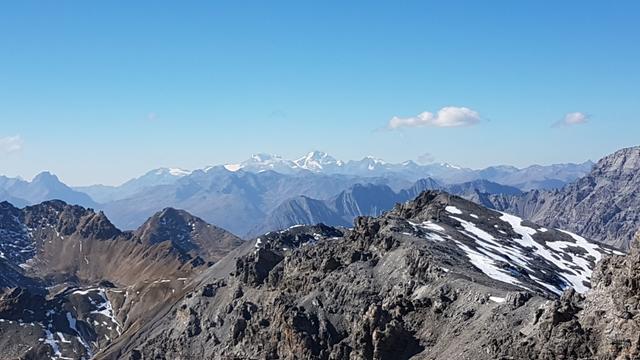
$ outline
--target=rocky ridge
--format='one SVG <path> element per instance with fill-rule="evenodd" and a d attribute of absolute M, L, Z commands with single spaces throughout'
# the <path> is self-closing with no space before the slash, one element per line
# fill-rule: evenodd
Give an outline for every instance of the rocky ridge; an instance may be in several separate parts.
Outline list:
<path fill-rule="evenodd" d="M 43 358 L 64 359 L 89 359 L 124 334 L 143 325 L 166 304 L 177 300 L 184 294 L 188 280 L 201 273 L 234 248 L 242 244 L 240 239 L 229 233 L 183 211 L 166 209 L 152 217 L 146 224 L 135 232 L 121 232 L 102 213 L 57 201 L 51 201 L 19 210 L 8 203 L 0 203 L 0 337 L 0 359 L 39 359 Z"/>
<path fill-rule="evenodd" d="M 517 196 L 496 195 L 487 197 L 484 205 L 522 217 L 546 226 L 565 229 L 597 241 L 625 250 L 629 248 L 635 233 L 640 226 L 640 216 L 637 211 L 640 206 L 640 147 L 633 147 L 620 150 L 600 160 L 589 174 L 559 190 L 553 191 L 533 191 Z"/>
<path fill-rule="evenodd" d="M 265 358 L 270 359 L 493 359 L 500 350 L 497 340 L 524 331 L 540 308 L 559 298 L 562 291 L 574 287 L 584 293 L 591 285 L 591 272 L 597 260 L 614 252 L 569 233 L 548 229 L 480 206 L 446 193 L 426 191 L 414 201 L 399 206 L 379 218 L 359 217 L 351 230 L 340 230 L 322 226 L 299 226 L 262 236 L 240 248 L 210 268 L 191 284 L 191 291 L 134 336 L 122 338 L 96 358 L 225 359 Z"/>

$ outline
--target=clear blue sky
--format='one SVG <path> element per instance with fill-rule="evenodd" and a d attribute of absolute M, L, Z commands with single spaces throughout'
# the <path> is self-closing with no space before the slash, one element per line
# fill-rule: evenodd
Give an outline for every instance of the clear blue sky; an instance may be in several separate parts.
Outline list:
<path fill-rule="evenodd" d="M 371 155 L 398 162 L 430 152 L 435 159 L 472 167 L 504 163 L 518 166 L 596 159 L 619 148 L 640 144 L 640 1 L 381 1 L 206 1 L 12 1 L 0 6 L 0 174 L 29 178 L 41 170 L 52 170 L 69 184 L 118 183 L 154 167 L 173 166 L 188 168 L 241 160 L 256 152 L 271 152 L 294 158 L 312 149 L 320 149 L 346 160 Z M 445 128 L 437 126 L 386 128 L 392 116 L 407 118 L 426 111 L 434 113 L 446 106 L 466 107 L 478 113 L 480 121 L 471 126 Z M 586 124 L 554 126 L 570 112 L 579 112 L 587 118 Z"/>

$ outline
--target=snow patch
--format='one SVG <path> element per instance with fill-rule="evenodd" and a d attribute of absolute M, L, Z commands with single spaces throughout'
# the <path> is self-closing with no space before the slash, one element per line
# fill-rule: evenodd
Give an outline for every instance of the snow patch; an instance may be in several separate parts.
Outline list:
<path fill-rule="evenodd" d="M 458 215 L 462 214 L 462 211 L 457 208 L 458 207 L 452 206 L 446 206 L 445 209 L 445 211 L 449 212 L 449 213 Z"/>
<path fill-rule="evenodd" d="M 229 171 L 234 172 L 235 172 L 241 169 L 243 167 L 239 164 L 227 164 L 223 166 L 225 167 L 224 168 Z"/>

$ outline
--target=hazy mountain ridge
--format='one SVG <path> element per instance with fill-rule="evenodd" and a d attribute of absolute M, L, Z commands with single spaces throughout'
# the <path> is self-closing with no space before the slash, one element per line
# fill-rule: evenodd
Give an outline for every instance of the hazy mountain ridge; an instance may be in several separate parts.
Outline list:
<path fill-rule="evenodd" d="M 264 218 L 275 208 L 286 199 L 301 195 L 313 198 L 326 199 L 357 183 L 374 182 L 386 184 L 394 180 L 382 178 L 373 178 L 365 179 L 356 177 L 337 175 L 327 175 L 307 173 L 294 176 L 282 174 L 272 171 L 256 173 L 242 171 L 232 172 L 220 167 L 205 171 L 197 171 L 178 180 L 175 184 L 158 186 L 146 190 L 130 198 L 106 204 L 102 208 L 117 225 L 128 229 L 135 228 L 153 213 L 165 207 L 182 208 L 212 223 L 238 234 L 244 235 Z"/>
<path fill-rule="evenodd" d="M 519 169 L 512 166 L 492 166 L 484 169 L 474 170 L 445 163 L 439 163 L 420 165 L 411 160 L 400 163 L 391 163 L 369 156 L 359 160 L 341 161 L 322 151 L 313 151 L 295 160 L 288 160 L 278 155 L 266 154 L 255 154 L 245 161 L 235 164 L 211 166 L 191 171 L 175 168 L 161 168 L 152 170 L 119 186 L 96 185 L 79 187 L 74 189 L 89 194 L 97 203 L 105 203 L 125 199 L 154 186 L 175 184 L 182 178 L 201 172 L 206 173 L 214 169 L 223 168 L 232 172 L 241 171 L 253 173 L 272 171 L 287 175 L 304 175 L 314 174 L 351 176 L 365 178 L 381 178 L 402 179 L 408 182 L 414 182 L 421 178 L 430 177 L 447 184 L 467 182 L 483 179 L 502 184 L 517 187 L 523 190 L 555 188 L 575 180 L 588 172 L 593 164 L 590 160 L 581 164 L 558 164 L 545 166 L 535 165 Z"/>
<path fill-rule="evenodd" d="M 11 202 L 20 207 L 54 199 L 103 210 L 120 229 L 135 229 L 155 213 L 167 207 L 184 209 L 208 221 L 241 235 L 254 234 L 256 227 L 272 218 L 274 223 L 282 224 L 290 222 L 276 219 L 281 215 L 271 213 L 286 200 L 299 196 L 299 205 L 305 198 L 325 200 L 337 195 L 357 184 L 386 184 L 395 191 L 406 190 L 424 173 L 433 174 L 451 181 L 457 178 L 474 179 L 479 175 L 496 178 L 511 176 L 510 181 L 520 181 L 516 175 L 527 171 L 503 166 L 477 171 L 446 164 L 419 165 L 412 161 L 394 164 L 370 157 L 357 161 L 342 162 L 323 152 L 314 151 L 296 160 L 287 160 L 275 155 L 259 154 L 240 164 L 208 167 L 192 171 L 174 168 L 162 168 L 153 170 L 120 186 L 108 186 L 98 185 L 71 189 L 49 173 L 43 173 L 31 182 L 16 179 L 0 178 L 0 198 Z M 378 208 L 377 212 L 365 210 L 339 211 L 338 215 L 349 224 L 354 216 L 366 214 L 375 215 L 393 205 L 390 200 L 383 204 L 375 204 Z M 536 174 L 552 169 L 556 178 L 567 180 L 581 165 L 560 165 L 542 168 Z M 403 199 L 414 198 L 427 186 L 406 194 Z M 468 193 L 467 197 L 482 201 L 478 195 Z M 465 190 L 459 189 L 451 192 L 460 194 Z M 332 216 L 325 210 L 325 218 Z M 374 203 L 382 200 L 373 198 Z M 318 217 L 311 216 L 308 220 Z"/>
<path fill-rule="evenodd" d="M 123 199 L 132 196 L 141 191 L 147 188 L 162 185 L 169 185 L 174 183 L 181 178 L 192 173 L 183 169 L 173 168 L 158 168 L 150 171 L 139 177 L 130 180 L 119 186 L 96 185 L 80 187 L 75 187 L 76 190 L 83 192 L 99 203 L 106 203 Z"/>
<path fill-rule="evenodd" d="M 60 181 L 58 177 L 48 172 L 41 172 L 31 182 L 20 179 L 0 176 L 0 201 L 8 201 L 17 206 L 33 205 L 45 201 L 58 199 L 67 201 L 70 203 L 94 208 L 98 205 L 91 197 L 84 193 L 73 189 Z"/>
<path fill-rule="evenodd" d="M 430 178 L 418 180 L 412 187 L 395 192 L 387 185 L 365 184 L 356 184 L 335 196 L 325 200 L 320 200 L 302 196 L 286 200 L 272 211 L 263 222 L 253 229 L 249 234 L 256 235 L 269 231 L 283 229 L 295 225 L 309 225 L 320 223 L 332 226 L 349 226 L 357 216 L 379 216 L 392 209 L 394 205 L 413 199 L 425 190 L 442 190 L 482 204 L 490 194 L 522 194 L 518 188 L 497 184 L 486 180 L 478 180 L 466 183 L 450 185 L 441 184 Z"/>
<path fill-rule="evenodd" d="M 533 188 L 554 188 L 575 180 L 588 172 L 593 165 L 592 161 L 587 161 L 581 164 L 557 164 L 544 166 L 534 165 L 523 168 L 519 168 L 512 166 L 493 166 L 477 170 L 457 166 L 446 163 L 418 164 L 411 160 L 400 163 L 389 163 L 383 160 L 368 156 L 360 160 L 341 161 L 324 152 L 318 151 L 313 151 L 296 160 L 288 160 L 278 155 L 262 154 L 253 155 L 250 159 L 236 164 L 225 165 L 228 169 L 255 172 L 272 170 L 289 174 L 306 171 L 328 174 L 341 174 L 367 177 L 372 176 L 387 176 L 392 174 L 410 181 L 430 177 L 445 183 L 459 183 L 482 179 L 513 186 L 526 190 Z"/>

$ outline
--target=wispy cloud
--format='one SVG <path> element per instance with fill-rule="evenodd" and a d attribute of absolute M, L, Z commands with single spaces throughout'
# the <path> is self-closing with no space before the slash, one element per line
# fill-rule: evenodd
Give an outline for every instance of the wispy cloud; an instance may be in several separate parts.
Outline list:
<path fill-rule="evenodd" d="M 439 109 L 435 114 L 431 112 L 423 112 L 414 117 L 402 118 L 396 116 L 391 119 L 388 124 L 388 129 L 410 128 L 421 127 L 463 127 L 472 126 L 478 124 L 481 120 L 479 113 L 471 109 L 464 107 L 458 107 L 450 106 Z"/>
<path fill-rule="evenodd" d="M 418 163 L 423 164 L 429 164 L 434 162 L 435 161 L 435 157 L 430 153 L 427 152 L 418 156 L 417 159 Z"/>
<path fill-rule="evenodd" d="M 20 135 L 12 136 L 0 137 L 0 155 L 12 153 L 19 151 L 23 148 L 24 142 Z"/>
<path fill-rule="evenodd" d="M 554 127 L 567 126 L 572 126 L 584 124 L 588 122 L 590 118 L 590 116 L 582 112 L 572 112 L 566 114 L 563 119 L 560 120 L 553 124 Z"/>

